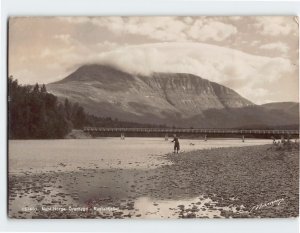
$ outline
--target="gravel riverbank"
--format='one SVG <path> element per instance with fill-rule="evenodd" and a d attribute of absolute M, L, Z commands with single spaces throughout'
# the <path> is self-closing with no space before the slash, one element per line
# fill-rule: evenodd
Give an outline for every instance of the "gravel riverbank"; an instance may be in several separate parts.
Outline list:
<path fill-rule="evenodd" d="M 79 167 L 73 171 L 69 171 L 45 172 L 36 173 L 32 171 L 9 175 L 9 216 L 13 218 L 230 218 L 269 217 L 298 217 L 299 163 L 299 149 L 295 147 L 289 150 L 277 150 L 271 145 L 223 148 L 199 150 L 177 154 L 161 155 L 161 167 L 154 163 L 151 169 L 129 169 L 99 169 L 96 163 L 87 169 Z"/>

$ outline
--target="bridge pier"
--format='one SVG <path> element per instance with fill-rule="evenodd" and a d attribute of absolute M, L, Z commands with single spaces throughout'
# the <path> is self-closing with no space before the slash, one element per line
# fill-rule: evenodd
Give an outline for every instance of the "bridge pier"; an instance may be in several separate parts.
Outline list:
<path fill-rule="evenodd" d="M 281 135 L 281 143 L 284 143 L 285 141 L 284 135 Z"/>
<path fill-rule="evenodd" d="M 125 136 L 124 133 L 121 133 L 121 140 L 125 140 Z"/>
<path fill-rule="evenodd" d="M 242 142 L 246 141 L 245 140 L 245 138 L 243 134 L 242 136 Z"/>
<path fill-rule="evenodd" d="M 165 134 L 165 141 L 168 141 L 168 134 Z"/>
<path fill-rule="evenodd" d="M 207 135 L 204 136 L 204 141 L 207 141 Z"/>

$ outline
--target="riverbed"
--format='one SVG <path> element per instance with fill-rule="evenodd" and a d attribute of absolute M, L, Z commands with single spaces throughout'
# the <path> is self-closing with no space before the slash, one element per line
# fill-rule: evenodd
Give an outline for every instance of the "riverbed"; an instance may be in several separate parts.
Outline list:
<path fill-rule="evenodd" d="M 123 141 L 118 138 L 99 138 L 97 139 L 38 140 L 17 140 L 9 141 L 9 216 L 13 218 L 170 218 L 213 218 L 246 217 L 289 217 L 297 215 L 298 181 L 297 165 L 298 157 L 298 150 L 293 148 L 291 152 L 277 151 L 271 140 L 253 140 L 249 139 L 244 142 L 239 139 L 213 139 L 206 141 L 202 140 L 180 139 L 181 149 L 180 154 L 173 154 L 173 144 L 170 140 L 166 141 L 162 138 L 127 138 Z M 262 203 L 269 202 L 283 200 L 280 206 L 270 207 L 266 210 L 251 212 L 251 208 Z"/>

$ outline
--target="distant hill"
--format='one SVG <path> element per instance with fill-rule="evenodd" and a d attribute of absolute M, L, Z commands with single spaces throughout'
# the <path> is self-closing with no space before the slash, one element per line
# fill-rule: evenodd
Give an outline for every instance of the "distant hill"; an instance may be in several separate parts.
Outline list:
<path fill-rule="evenodd" d="M 276 113 L 276 111 L 282 111 L 286 113 L 294 116 L 297 117 L 299 116 L 299 103 L 295 102 L 276 102 L 274 103 L 270 103 L 261 105 L 261 106 L 270 110 L 274 112 L 275 115 Z"/>
<path fill-rule="evenodd" d="M 166 124 L 170 126 L 188 127 L 221 128 L 228 128 L 237 127 L 254 124 L 271 125 L 283 125 L 298 124 L 298 110 L 295 115 L 295 106 L 290 108 L 277 106 L 274 104 L 258 106 L 243 97 L 233 90 L 224 86 L 192 74 L 180 73 L 154 73 L 148 76 L 142 75 L 133 75 L 112 67 L 103 65 L 94 64 L 92 65 L 85 65 L 81 67 L 64 79 L 47 85 L 47 90 L 61 99 L 67 98 L 72 102 L 78 102 L 88 113 L 103 117 L 110 117 L 133 122 L 156 124 Z"/>

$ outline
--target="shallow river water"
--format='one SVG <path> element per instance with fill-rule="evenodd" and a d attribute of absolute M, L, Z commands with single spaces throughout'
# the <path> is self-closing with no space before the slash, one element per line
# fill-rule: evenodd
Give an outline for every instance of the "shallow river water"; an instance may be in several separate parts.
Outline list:
<path fill-rule="evenodd" d="M 13 140 L 9 141 L 9 172 L 14 173 L 29 171 L 33 172 L 46 171 L 56 171 L 61 170 L 66 171 L 78 168 L 90 168 L 92 164 L 97 164 L 97 168 L 101 169 L 118 168 L 125 168 L 148 169 L 162 163 L 160 155 L 164 155 L 173 151 L 173 145 L 170 138 L 167 142 L 162 138 L 126 138 L 124 141 L 119 138 L 100 138 L 98 139 L 75 139 L 53 140 Z M 252 139 L 247 139 L 243 143 L 241 139 L 212 139 L 207 141 L 188 139 L 181 139 L 180 142 L 181 151 L 185 152 L 194 150 L 224 147 L 235 147 L 266 144 L 272 143 L 270 140 Z"/>

